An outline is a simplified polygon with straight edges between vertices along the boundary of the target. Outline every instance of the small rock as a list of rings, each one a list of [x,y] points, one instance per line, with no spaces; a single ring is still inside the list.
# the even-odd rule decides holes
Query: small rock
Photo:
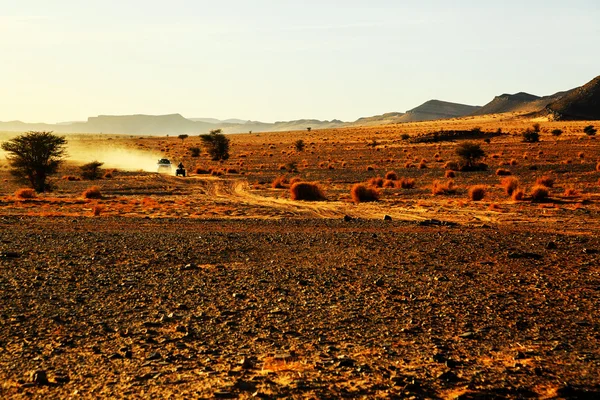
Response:
[[[525,354],[523,352],[519,351],[518,351],[514,357],[515,360],[521,360],[526,358]]]
[[[353,220],[354,218],[351,217],[347,215],[346,214],[343,218],[343,219],[345,222],[349,222]]]
[[[385,282],[384,281],[382,278],[379,278],[374,281],[374,284],[379,287],[383,286]]]
[[[70,382],[70,378],[69,376],[65,374],[60,374],[62,375],[56,375],[54,379],[55,381],[55,382],[63,384],[65,383],[69,383]]]
[[[438,376],[438,379],[441,380],[448,382],[456,382],[460,380],[460,379],[454,372],[450,371],[446,371]]]
[[[189,263],[182,267],[182,270],[186,271],[189,270],[194,270],[198,269],[198,267],[197,265],[193,263]]]
[[[551,250],[556,249],[557,247],[556,243],[552,241],[551,241],[546,244],[546,249]]]
[[[234,298],[242,300],[246,298],[246,295],[241,293],[234,293],[233,296]]]
[[[442,363],[446,362],[447,358],[442,354],[435,354],[432,358],[433,361],[438,363]]]
[[[240,365],[242,369],[249,369],[253,368],[254,365],[250,359],[246,357],[243,357],[238,364]]]
[[[162,358],[161,354],[158,352],[153,352],[145,359],[149,361],[155,360],[158,360]]]
[[[10,259],[18,258],[22,255],[20,253],[16,252],[0,252],[0,258]]]
[[[111,354],[108,358],[111,360],[119,359],[123,359],[124,358],[123,355],[122,355],[118,353],[115,353]]]
[[[584,254],[597,254],[599,251],[596,249],[592,249],[584,248],[583,251]]]
[[[33,372],[32,372],[30,376],[30,380],[37,385],[48,385],[48,381],[47,372],[44,370],[37,370]]]
[[[459,337],[462,338],[471,339],[475,337],[475,333],[470,331],[460,334]]]
[[[388,215],[385,215],[384,217],[384,221],[392,221],[392,217]]]

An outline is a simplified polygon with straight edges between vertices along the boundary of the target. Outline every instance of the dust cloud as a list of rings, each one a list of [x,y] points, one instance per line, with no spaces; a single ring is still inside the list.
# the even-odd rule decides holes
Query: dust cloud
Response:
[[[104,163],[103,168],[114,168],[126,171],[136,171],[157,172],[157,161],[162,157],[160,153],[156,152],[116,147],[100,147],[94,148],[80,144],[76,142],[68,144],[67,149],[68,156],[65,158],[69,161],[84,164],[95,160]]]

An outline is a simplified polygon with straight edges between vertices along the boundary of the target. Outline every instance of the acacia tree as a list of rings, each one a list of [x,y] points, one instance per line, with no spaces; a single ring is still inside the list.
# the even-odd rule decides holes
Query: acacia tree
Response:
[[[186,139],[189,137],[187,134],[181,134],[177,136],[179,137],[178,138],[182,140],[182,145],[185,140]]]
[[[65,137],[56,136],[52,132],[40,131],[42,132],[31,131],[3,143],[0,147],[9,154],[7,158],[11,167],[11,173],[18,178],[26,179],[37,192],[43,192],[47,189],[46,178],[56,172],[66,153],[66,141]]]
[[[464,165],[467,169],[471,169],[475,167],[475,163],[482,158],[485,157],[485,152],[478,143],[471,142],[464,142],[457,146],[456,150],[456,154],[464,161]]]
[[[202,142],[213,161],[226,160],[229,158],[229,148],[230,140],[223,134],[221,129],[216,129],[207,134],[200,135]]]

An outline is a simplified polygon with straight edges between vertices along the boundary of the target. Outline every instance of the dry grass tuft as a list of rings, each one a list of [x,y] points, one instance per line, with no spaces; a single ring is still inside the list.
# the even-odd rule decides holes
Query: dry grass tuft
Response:
[[[366,169],[368,171],[373,171],[374,169],[374,167],[372,166],[367,166]]]
[[[487,187],[483,185],[477,185],[471,187],[468,192],[469,198],[473,201],[478,201],[482,200],[485,196]]]
[[[455,171],[451,170],[447,170],[446,172],[445,170],[445,177],[448,178],[454,178],[456,175]]]
[[[535,183],[539,186],[544,186],[548,188],[552,188],[554,183],[554,179],[550,177],[546,176],[542,176],[542,177],[537,179]]]
[[[320,187],[317,183],[302,182],[298,182],[291,185],[290,190],[291,199],[298,201],[321,201],[326,200],[326,196]]]
[[[409,178],[401,178],[396,183],[398,188],[406,189],[410,189],[414,188],[415,184],[415,179]]]
[[[444,164],[444,168],[448,170],[457,171],[460,169],[460,166],[458,162],[454,161],[450,161]]]
[[[82,178],[71,175],[66,175],[62,177],[63,180],[70,181],[81,181],[81,179]]]
[[[272,185],[271,183],[272,188],[277,189],[281,189],[287,187],[288,182],[289,184],[287,177],[283,176],[279,176],[273,180]]]
[[[516,189],[512,194],[512,196],[511,196],[514,201],[521,201],[523,200],[525,196],[525,192],[521,189]]]
[[[511,171],[504,169],[500,168],[496,170],[496,175],[499,176],[507,176],[512,175]]]
[[[388,171],[385,175],[385,179],[388,180],[394,181],[398,180],[398,176],[395,171]]]
[[[511,159],[510,161],[510,165],[512,166],[516,166],[518,163],[519,162],[515,159]]]
[[[564,194],[565,197],[576,197],[579,195],[579,191],[577,189],[573,188],[566,188]]]
[[[596,171],[600,172],[600,162],[598,162],[596,166]]]
[[[505,191],[508,196],[512,196],[514,192],[518,189],[519,183],[518,179],[513,177],[509,177],[501,179],[501,184]]]
[[[35,190],[30,188],[24,188],[17,190],[15,193],[15,197],[18,199],[33,199],[37,197],[37,194]]]
[[[449,180],[445,182],[435,181],[433,183],[432,190],[432,194],[435,195],[446,195],[455,193],[456,191],[453,180]]]
[[[351,197],[355,203],[366,202],[371,202],[379,200],[380,193],[376,187],[368,186],[361,184],[354,184],[351,189]]]
[[[203,168],[199,166],[196,166],[193,171],[194,171],[195,174],[209,174],[210,172],[210,171]]]
[[[289,184],[292,185],[298,182],[302,182],[303,180],[299,177],[294,177],[290,179]]]
[[[533,201],[542,201],[547,199],[549,195],[548,187],[543,185],[537,185],[532,188],[530,195]]]
[[[386,188],[395,188],[396,186],[396,181],[392,180],[390,180],[386,179],[383,184],[383,187]]]
[[[96,185],[85,190],[82,194],[83,198],[88,199],[101,199],[102,195],[99,188]]]
[[[383,187],[384,181],[382,178],[378,177],[373,177],[375,178],[371,178],[367,183],[371,186],[379,187],[379,188]]]

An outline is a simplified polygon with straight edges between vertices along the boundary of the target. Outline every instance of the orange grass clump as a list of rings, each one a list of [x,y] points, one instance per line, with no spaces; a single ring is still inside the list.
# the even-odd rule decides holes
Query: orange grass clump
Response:
[[[37,197],[37,194],[34,189],[27,188],[23,188],[18,190],[15,192],[15,197],[18,199],[33,199]]]
[[[102,195],[99,188],[96,185],[85,190],[82,194],[83,198],[90,199],[101,199]]]
[[[291,185],[290,190],[291,200],[310,201],[321,201],[326,200],[325,195],[320,187],[317,183],[302,182],[298,182]]]
[[[486,186],[481,185],[477,185],[471,187],[468,192],[469,198],[473,201],[478,201],[482,200],[485,196],[486,192]]]
[[[549,188],[553,187],[554,181],[554,179],[550,177],[546,176],[542,176],[542,177],[537,179],[536,182],[537,185],[542,186]]]
[[[287,178],[284,176],[280,176],[276,178],[275,179],[271,184],[272,188],[277,189],[285,188],[288,183],[289,183]]]
[[[385,175],[385,179],[388,180],[394,181],[398,180],[398,176],[395,171],[388,171]]]
[[[549,195],[548,187],[543,185],[537,185],[532,188],[532,190],[530,194],[533,201],[542,201],[547,199]]]
[[[355,203],[366,202],[373,202],[379,200],[380,193],[376,187],[369,187],[363,184],[354,184],[351,189],[351,197]]]
[[[519,180],[513,177],[502,178],[501,183],[502,187],[504,188],[506,193],[508,196],[512,196],[512,195],[518,187],[519,185]]]
[[[432,190],[432,194],[435,195],[443,195],[452,194],[456,192],[456,189],[454,185],[454,181],[453,180],[449,180],[445,182],[435,181],[433,183]]]

